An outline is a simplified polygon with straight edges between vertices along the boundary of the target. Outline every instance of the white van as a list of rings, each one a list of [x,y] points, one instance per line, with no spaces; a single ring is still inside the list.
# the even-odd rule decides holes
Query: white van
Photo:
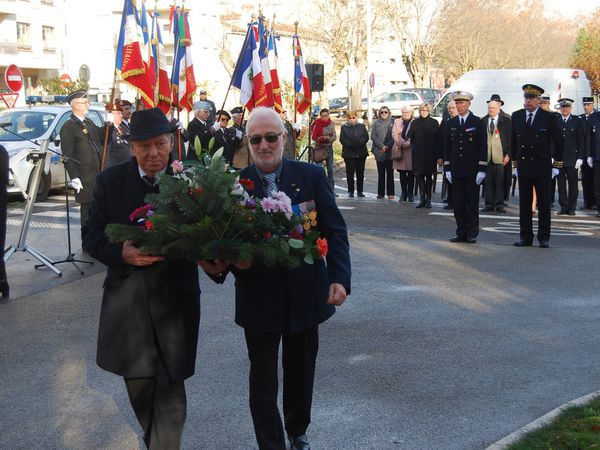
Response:
[[[436,103],[431,115],[440,122],[454,91],[463,90],[472,93],[474,98],[471,104],[471,111],[476,115],[482,117],[487,114],[487,102],[493,94],[499,94],[505,103],[501,110],[511,115],[516,110],[523,108],[523,96],[522,85],[530,83],[542,87],[545,91],[544,95],[550,95],[551,106],[554,107],[560,97],[566,97],[574,100],[572,114],[583,114],[582,97],[591,95],[591,89],[589,81],[583,70],[575,69],[510,69],[488,70],[476,70],[465,73],[451,85],[442,98]]]

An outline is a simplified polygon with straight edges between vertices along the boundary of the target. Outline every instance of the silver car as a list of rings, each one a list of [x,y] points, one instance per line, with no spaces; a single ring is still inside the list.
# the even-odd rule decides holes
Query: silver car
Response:
[[[6,127],[0,129],[0,144],[5,147],[9,155],[9,164],[10,168],[8,190],[8,194],[23,194],[23,191],[27,192],[32,181],[31,177],[34,164],[28,157],[31,151],[39,149],[35,142],[39,143],[41,139],[49,139],[49,149],[58,153],[49,153],[39,187],[37,199],[42,201],[48,198],[49,190],[59,188],[64,188],[64,167],[60,160],[60,129],[69,118],[71,114],[71,108],[66,105],[54,105],[50,106],[36,106],[10,109],[0,112],[0,123]],[[100,127],[104,121],[104,109],[97,107],[91,107],[86,116]]]

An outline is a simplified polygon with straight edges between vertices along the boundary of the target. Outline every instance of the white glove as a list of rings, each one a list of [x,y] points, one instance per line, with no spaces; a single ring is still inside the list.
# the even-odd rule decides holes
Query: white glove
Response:
[[[476,176],[476,184],[479,185],[483,182],[486,176],[486,173],[481,171],[479,171]]]
[[[182,131],[184,131],[184,126],[182,122],[178,121],[176,124],[177,128]]]
[[[581,166],[583,162],[583,160],[581,159],[577,159],[575,165],[575,169],[578,170]]]
[[[235,132],[235,134],[238,139],[242,139],[243,135],[242,131],[238,129],[236,129]]]
[[[78,194],[83,188],[83,186],[81,182],[80,178],[74,178],[76,179],[72,179],[70,184],[73,188]]]
[[[295,131],[300,132],[302,131],[302,124],[292,123],[292,127]]]
[[[447,171],[445,172],[446,178],[451,185],[452,183],[452,176],[450,171]]]
[[[587,163],[590,168],[594,167],[593,166],[593,159],[591,156],[587,158]]]
[[[514,170],[514,176],[517,177],[518,177],[518,171],[516,167]]]
[[[220,124],[217,122],[215,122],[211,127],[214,131],[215,132],[219,130],[220,128]]]
[[[552,178],[555,178],[559,173],[559,169],[555,168],[552,168]]]

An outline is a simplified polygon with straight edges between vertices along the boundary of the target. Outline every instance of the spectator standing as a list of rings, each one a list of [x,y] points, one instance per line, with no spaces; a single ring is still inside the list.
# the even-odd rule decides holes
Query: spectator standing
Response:
[[[282,110],[279,114],[284,124],[286,132],[287,137],[284,148],[284,157],[287,159],[296,160],[296,139],[298,135],[294,127],[288,119],[286,110]]]
[[[319,117],[314,120],[312,127],[312,138],[314,142],[315,148],[318,146],[326,148],[327,152],[326,168],[328,180],[331,187],[334,192],[334,173],[333,160],[334,158],[333,143],[337,138],[335,127],[335,125],[331,119],[330,112],[327,108],[322,108],[319,113]]]
[[[365,197],[363,191],[365,163],[368,153],[366,145],[369,139],[369,135],[364,124],[358,122],[358,117],[357,112],[353,110],[349,110],[347,114],[347,123],[341,126],[340,141],[342,145],[342,156],[345,162],[347,179],[348,195],[350,198],[354,198],[355,182],[354,177],[356,173],[356,188],[358,197]]]
[[[385,146],[385,138],[392,125],[392,121],[389,108],[383,105],[378,112],[378,118],[374,121],[371,134],[372,146],[371,150],[376,160],[378,175],[377,199],[382,199],[386,194],[386,190],[389,199],[395,199],[395,188],[394,183],[392,153],[391,147]]]
[[[392,128],[388,133],[385,140],[385,144],[390,152],[394,146],[399,148],[401,152],[401,159],[393,159],[393,169],[398,171],[401,188],[400,202],[406,201],[410,202],[414,202],[414,175],[412,163],[412,154],[411,143],[408,134],[414,119],[412,107],[408,106],[404,106],[401,110],[401,117],[394,120]]]
[[[582,164],[585,157],[584,126],[582,120],[577,116],[571,115],[573,99],[563,98],[559,100],[561,116],[558,120],[564,143],[563,162],[563,167],[559,169],[559,173],[557,179],[558,192],[560,209],[558,214],[576,215],[576,208],[579,190],[578,189],[578,171]]]

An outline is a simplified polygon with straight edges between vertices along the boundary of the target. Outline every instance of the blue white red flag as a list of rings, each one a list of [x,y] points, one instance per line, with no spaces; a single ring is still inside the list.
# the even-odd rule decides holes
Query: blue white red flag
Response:
[[[178,15],[178,19],[176,29],[177,43],[172,75],[173,97],[173,105],[177,104],[178,109],[185,109],[188,111],[193,111],[193,99],[196,89],[196,84],[191,53],[191,38],[189,29],[188,16],[187,12],[181,11]],[[177,76],[177,83],[174,81]]]
[[[166,115],[171,107],[171,93],[169,81],[169,77],[167,71],[166,56],[158,20],[159,14],[157,10],[155,10],[152,17],[152,25],[151,42],[152,46],[151,63],[151,67],[155,75],[155,80],[158,80],[154,87],[154,95],[155,105],[161,109]]]
[[[311,94],[308,77],[303,59],[301,48],[298,35],[294,34],[293,39],[293,43],[295,67],[294,86],[296,97],[295,104],[297,112],[301,114],[311,105]]]
[[[259,106],[274,107],[273,94],[273,89],[271,75],[271,71],[269,65],[268,53],[269,49],[268,40],[268,31],[265,27],[265,18],[261,15],[258,22],[258,47],[261,69],[262,79],[265,89],[265,98]]]
[[[278,56],[276,42],[277,37],[274,35],[274,31],[272,28],[269,34],[269,43],[268,45],[270,62],[269,64],[270,68],[274,107],[277,112],[283,111],[283,105],[281,93],[281,89],[278,75],[277,64],[277,60]]]
[[[240,90],[240,103],[246,107],[250,111],[254,108],[253,85],[252,58],[253,54],[253,50],[256,46],[251,25],[249,26],[246,35],[245,39],[232,76],[232,85]]]

